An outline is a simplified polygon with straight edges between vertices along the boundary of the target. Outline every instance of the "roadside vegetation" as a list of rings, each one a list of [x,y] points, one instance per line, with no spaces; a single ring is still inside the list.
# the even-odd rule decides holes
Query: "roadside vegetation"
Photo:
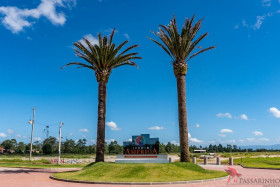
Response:
[[[215,178],[227,176],[227,173],[221,171],[207,170],[197,165],[190,163],[183,163],[175,162],[177,163],[161,164],[135,164],[113,163],[97,163],[91,164],[79,171],[73,172],[68,172],[56,173],[52,175],[57,178],[74,180],[95,181],[118,182],[154,182],[177,181],[199,180],[206,179]]]
[[[78,154],[72,153],[74,154],[68,153],[64,153],[66,154],[62,154],[61,156],[62,160],[63,158],[68,159],[91,159],[95,158],[95,154]],[[21,159],[25,159],[25,160],[29,159],[29,154],[0,154],[0,162],[2,158],[3,159],[17,159],[17,158]],[[55,154],[46,154],[48,155],[42,154],[34,154],[33,157],[34,159],[41,158],[55,158],[59,155],[57,153]]]
[[[271,150],[261,149],[257,150],[247,149],[242,149],[236,145],[232,145],[228,144],[224,146],[220,144],[216,145],[211,144],[208,146],[199,146],[191,145],[189,148],[191,156],[200,155],[199,153],[193,154],[194,150],[200,149],[204,149],[208,153],[216,153],[223,157],[228,157],[235,156],[233,157],[244,156],[271,155],[280,154],[279,150]],[[61,158],[94,158],[96,151],[96,144],[88,144],[88,139],[79,139],[77,142],[72,139],[66,139],[62,144],[61,151],[62,153]],[[26,144],[23,142],[19,142],[15,139],[7,139],[2,142],[0,146],[6,150],[5,154],[0,154],[0,158],[20,157],[29,156],[30,143]],[[33,150],[38,152],[33,152],[33,156],[57,156],[58,150],[58,140],[54,137],[50,137],[41,142],[35,141],[33,145]],[[113,141],[109,143],[105,143],[105,155],[123,154],[123,148],[121,144],[116,141]],[[176,154],[180,155],[180,146],[169,142],[166,144],[160,142],[159,151],[161,153]],[[12,150],[12,155],[8,152]]]
[[[224,153],[217,153],[222,157],[226,158],[233,157],[242,157],[246,156],[250,157],[265,156],[280,155],[280,151],[269,151],[259,152],[255,151],[253,152],[240,152]]]
[[[71,139],[66,139],[62,144],[62,151],[61,158],[64,164],[57,165],[58,147],[58,143],[55,137],[50,137],[41,142],[34,142],[33,149],[39,152],[33,152],[33,159],[31,163],[29,160],[29,150],[30,144],[26,144],[22,142],[18,142],[14,139],[9,139],[2,142],[0,147],[2,147],[6,150],[14,150],[14,153],[4,152],[4,154],[0,154],[0,167],[21,167],[42,168],[67,167],[71,168],[82,167],[89,163],[94,161],[95,157],[96,148],[94,144],[92,145],[87,144],[87,139],[79,139],[77,142]],[[242,149],[234,145],[228,145],[224,146],[220,144],[218,145],[210,145],[206,147],[199,146],[199,147],[192,145],[189,148],[191,153],[190,156],[193,157],[193,156],[197,157],[197,163],[203,163],[203,159],[199,159],[201,155],[209,155],[209,153],[216,153],[216,155],[224,158],[235,157],[233,158],[244,157],[258,157],[263,156],[267,157],[280,154],[279,150],[274,151],[261,149],[262,150]],[[160,154],[177,155],[179,160],[180,152],[180,146],[169,142],[166,144],[160,143],[159,150]],[[122,154],[123,148],[117,141],[113,141],[108,144],[105,142],[105,153],[106,157],[113,156],[117,154]],[[192,153],[197,149],[202,149],[206,150],[206,153]],[[220,161],[224,164],[228,164],[228,159]],[[114,158],[109,158],[110,161],[114,161]]]
[[[39,168],[37,169],[42,168],[82,168],[86,165],[84,164],[63,164],[57,165],[59,164],[44,164],[29,162],[31,163],[4,163],[0,162],[0,167],[18,168]]]
[[[280,157],[256,157],[258,158],[244,157],[246,158],[242,158],[234,159],[234,163],[237,164],[241,164],[246,167],[259,168],[274,168],[280,169]]]
[[[0,167],[7,167],[26,168],[81,168],[87,165],[85,164],[62,164],[58,165],[58,164],[51,163],[51,161],[47,159],[33,160],[34,161],[24,160],[19,158],[15,158],[9,159],[5,158],[7,159],[0,159]]]

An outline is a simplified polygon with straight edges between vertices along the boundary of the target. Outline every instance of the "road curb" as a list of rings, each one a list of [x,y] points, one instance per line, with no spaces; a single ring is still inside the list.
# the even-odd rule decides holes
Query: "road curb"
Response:
[[[66,182],[76,183],[93,184],[102,184],[119,185],[161,185],[178,184],[185,184],[198,183],[202,183],[214,181],[221,180],[228,178],[228,176],[217,178],[201,180],[183,181],[164,182],[107,182],[89,181],[83,181],[73,180],[63,179],[57,178],[51,175],[49,178],[54,180]]]

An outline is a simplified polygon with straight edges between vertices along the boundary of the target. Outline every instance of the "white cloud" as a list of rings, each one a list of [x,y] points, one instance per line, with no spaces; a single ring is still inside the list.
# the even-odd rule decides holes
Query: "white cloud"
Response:
[[[234,27],[234,29],[238,29],[239,28],[239,24],[236,24]]]
[[[94,44],[98,45],[99,43],[98,39],[91,34],[88,34],[86,35],[82,38],[86,38],[92,45],[96,45]],[[78,41],[80,42],[85,46],[87,46],[84,40],[82,39]]]
[[[4,138],[8,136],[4,133],[0,133],[0,137]]]
[[[203,141],[196,138],[190,138],[190,141],[196,143],[202,143]]]
[[[263,24],[264,20],[266,17],[267,16],[257,16],[256,21],[256,22],[253,26],[252,25],[253,29],[257,30],[260,29],[261,25]]]
[[[266,7],[270,7],[271,5],[271,0],[262,0],[262,6]]]
[[[236,140],[228,140],[229,143],[236,143]]]
[[[215,116],[222,118],[225,117],[223,118],[227,118],[231,119],[232,117],[233,116],[229,113],[219,113]]]
[[[229,129],[222,129],[221,128],[220,133],[233,133],[233,130]]]
[[[150,127],[149,130],[161,130],[166,129],[164,127],[160,126],[152,126],[154,127]]]
[[[15,132],[11,129],[9,129],[7,130],[8,134],[13,134]]]
[[[255,30],[259,30],[264,22],[266,18],[267,19],[269,17],[271,17],[276,14],[279,14],[280,12],[278,9],[277,11],[273,12],[269,12],[266,14],[259,16],[256,17],[256,22],[254,24],[250,25],[249,26],[243,18],[242,22],[242,26],[247,28],[251,28]],[[269,5],[269,3],[266,3],[266,5]]]
[[[255,141],[255,138],[247,138],[246,137],[247,141],[251,142]]]
[[[255,132],[251,132],[256,136],[262,136],[264,134],[262,132],[258,131],[253,131]]]
[[[244,120],[248,120],[248,118],[246,114],[242,114],[241,116],[240,114],[240,118]]]
[[[193,138],[190,133],[188,133],[188,137],[191,142],[198,143],[202,143],[203,141],[196,138]]]
[[[111,130],[121,130],[117,125],[115,122],[111,121],[112,122],[106,122],[106,124],[109,128],[110,127]]]
[[[26,137],[27,136],[23,136],[19,134],[17,134],[16,137],[20,139],[25,139]]]
[[[86,138],[86,135],[82,135],[83,138]]]
[[[261,16],[257,16],[256,21],[257,22],[253,25],[252,26],[253,29],[256,30],[260,29],[260,28],[264,21],[267,17],[270,17],[276,14],[279,14],[279,11],[275,11],[277,12],[270,12],[266,14]]]
[[[130,36],[126,33],[123,34],[127,40],[130,40]]]
[[[226,137],[226,135],[224,134],[218,134],[218,136],[222,137]]]
[[[280,112],[277,108],[273,107],[272,106],[269,110],[276,118],[280,118]]]
[[[79,129],[79,132],[84,132],[88,133],[90,131],[87,129]]]
[[[72,131],[70,134],[69,132],[69,136],[72,136],[73,135]]]
[[[90,140],[87,142],[94,144],[96,143],[96,140]]]
[[[14,33],[17,33],[23,30],[24,27],[28,27],[32,26],[33,23],[34,25],[34,20],[36,20],[40,18],[40,17],[44,17],[48,19],[52,24],[57,25],[62,25],[66,22],[66,18],[64,13],[60,12],[59,13],[56,11],[56,7],[65,7],[67,6],[69,8],[76,5],[76,0],[41,0],[41,3],[36,7],[38,8],[30,9],[26,9],[28,8],[22,9],[17,7],[7,6],[1,6],[0,9],[0,14],[4,15],[3,19],[2,17],[2,22],[5,27],[10,30]]]
[[[179,144],[177,141],[173,140],[169,143],[176,145],[180,145]]]
[[[240,139],[237,141],[243,143],[245,141],[242,139]]]
[[[243,18],[242,22],[242,26],[245,27],[249,27],[249,26],[245,20]]]
[[[270,141],[269,140],[268,138],[260,138],[259,141],[266,142]]]
[[[200,126],[200,124],[196,124],[196,127],[199,128]]]
[[[36,137],[35,136],[34,141],[41,141],[42,139],[40,137]]]
[[[128,141],[132,141],[132,139],[128,139]]]
[[[115,141],[115,139],[110,139],[108,140],[104,140],[108,143],[110,143]]]

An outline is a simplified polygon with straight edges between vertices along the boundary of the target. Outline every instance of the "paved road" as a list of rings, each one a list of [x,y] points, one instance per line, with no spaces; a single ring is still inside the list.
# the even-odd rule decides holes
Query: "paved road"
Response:
[[[7,187],[65,187],[63,186],[72,187],[84,186],[105,187],[121,187],[121,185],[115,186],[117,185],[108,185],[86,184],[70,183],[62,182],[49,179],[49,177],[52,173],[60,171],[65,171],[65,169],[29,169],[7,168],[0,168],[0,186]],[[251,178],[256,179],[278,179],[274,185],[280,186],[280,170],[274,170],[252,169],[246,169],[239,166],[232,166],[237,172],[242,174],[243,179]],[[203,183],[187,184],[173,185],[175,184],[169,185],[161,185],[165,187],[186,187],[184,186],[193,187],[197,187],[204,186],[211,187],[224,186],[243,186],[247,187],[254,186],[263,186],[263,184],[255,185],[257,184],[251,185],[247,183],[246,185],[238,183],[234,183],[232,179],[229,185],[227,183],[227,178],[222,180],[216,181]],[[208,169],[223,170],[227,168],[227,166],[214,166],[208,165],[210,166],[202,166]],[[136,185],[132,187],[143,187],[143,185],[137,186]],[[154,185],[150,187],[159,187],[159,185]],[[122,187],[128,187],[126,184]]]

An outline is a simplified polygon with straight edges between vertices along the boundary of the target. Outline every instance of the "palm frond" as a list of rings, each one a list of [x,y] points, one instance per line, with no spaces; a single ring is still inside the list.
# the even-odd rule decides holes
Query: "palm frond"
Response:
[[[120,55],[122,55],[131,50],[135,48],[139,47],[139,45],[133,45],[127,48],[127,49],[120,53]]]
[[[138,45],[133,45],[128,47],[121,52],[124,45],[128,43],[128,41],[125,41],[118,45],[113,43],[113,39],[115,32],[115,28],[112,32],[109,37],[105,36],[102,36],[101,33],[98,33],[98,44],[94,44],[90,42],[87,38],[83,38],[83,43],[79,41],[74,43],[76,56],[86,61],[89,65],[79,62],[75,62],[69,63],[62,67],[61,69],[71,65],[78,65],[78,69],[84,67],[94,70],[97,78],[97,81],[101,81],[108,80],[110,74],[113,69],[125,65],[130,65],[138,67],[136,63],[131,60],[138,59],[142,58],[136,55],[139,53],[127,53],[134,49],[140,46]],[[101,77],[106,76],[108,77]]]
[[[110,46],[112,43],[115,32],[115,27],[110,35],[109,44]]]
[[[172,55],[171,52],[169,52],[169,50],[162,44],[152,38],[151,38],[147,37],[154,42],[162,48],[172,59],[173,57]]]
[[[69,63],[59,69],[62,69],[68,66],[73,65],[80,65],[77,67],[85,67],[90,69],[95,70],[95,68],[91,66],[81,63],[77,62],[73,62]]]
[[[191,55],[189,59],[186,61],[188,61],[199,54],[208,50],[210,50],[216,48],[216,46],[212,46],[201,50],[200,51],[195,53]]]
[[[117,64],[113,66],[115,68],[126,65],[136,66],[134,67],[138,68],[138,66],[135,62],[131,61],[127,61],[129,62],[120,63],[122,64]]]
[[[196,36],[200,29],[203,19],[201,19],[194,24],[195,16],[194,14],[191,18],[186,18],[183,26],[180,33],[179,33],[175,15],[171,20],[169,25],[159,25],[159,31],[151,33],[155,34],[160,40],[160,42],[154,39],[150,38],[149,39],[156,43],[159,46],[171,57],[174,63],[180,62],[180,63],[184,62],[186,63],[195,56],[201,53],[214,48],[215,47],[209,47],[204,49],[200,46],[196,46],[207,36],[208,32],[200,36]],[[197,52],[195,50],[197,49],[202,49]]]

